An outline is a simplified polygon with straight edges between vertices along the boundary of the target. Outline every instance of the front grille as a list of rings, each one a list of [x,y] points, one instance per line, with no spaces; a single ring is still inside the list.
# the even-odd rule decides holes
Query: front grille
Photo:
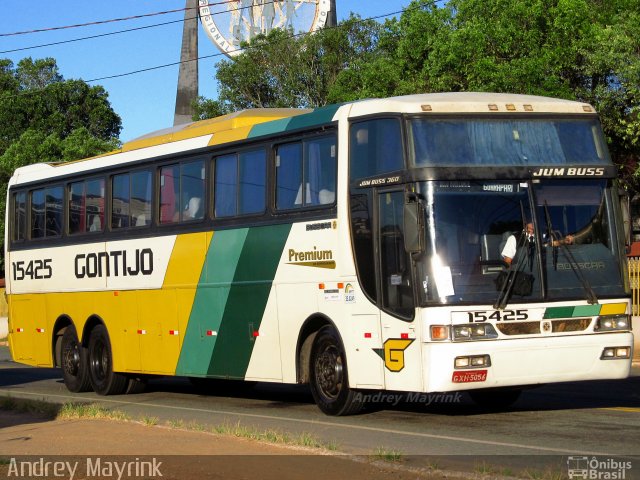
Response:
[[[515,335],[540,334],[540,324],[539,320],[534,322],[501,323],[497,324],[497,328],[505,335]]]
[[[576,318],[574,319],[570,319],[556,320],[552,321],[552,332],[556,333],[559,332],[568,332],[583,331],[587,329],[591,323],[592,319],[590,318]]]

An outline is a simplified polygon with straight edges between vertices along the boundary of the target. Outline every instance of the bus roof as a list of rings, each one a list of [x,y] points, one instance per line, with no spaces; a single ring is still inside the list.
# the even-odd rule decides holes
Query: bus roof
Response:
[[[427,114],[482,113],[490,114],[499,113],[528,114],[537,113],[574,114],[595,114],[593,107],[586,103],[536,96],[499,93],[455,92],[410,95],[380,99],[367,99],[341,105],[334,105],[313,109],[291,109],[279,108],[249,109],[214,118],[177,126],[153,132],[127,142],[119,150],[88,159],[56,164],[38,163],[17,169],[9,184],[23,183],[121,164],[123,165],[157,156],[181,153],[209,146],[220,145],[236,141],[326,124],[336,120],[342,115],[352,118],[381,113],[420,113]],[[336,114],[342,106],[341,115]]]

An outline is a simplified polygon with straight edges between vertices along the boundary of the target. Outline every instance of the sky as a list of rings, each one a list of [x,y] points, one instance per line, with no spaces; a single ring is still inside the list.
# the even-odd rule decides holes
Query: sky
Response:
[[[16,63],[24,57],[41,58],[54,57],[64,79],[81,79],[87,81],[177,62],[180,57],[184,12],[180,12],[91,26],[15,35],[8,34],[109,20],[185,8],[185,0],[0,0],[0,58],[7,58]],[[178,65],[116,78],[93,81],[91,85],[101,85],[107,90],[112,107],[122,118],[121,140],[125,142],[150,132],[173,126]],[[215,64],[224,57],[199,25],[199,94],[208,98],[217,98]],[[401,11],[411,0],[336,0],[338,20],[346,19],[352,11],[364,18],[386,15]],[[47,44],[158,24],[172,22],[166,25],[58,45],[41,46]],[[25,50],[11,51],[36,46]]]

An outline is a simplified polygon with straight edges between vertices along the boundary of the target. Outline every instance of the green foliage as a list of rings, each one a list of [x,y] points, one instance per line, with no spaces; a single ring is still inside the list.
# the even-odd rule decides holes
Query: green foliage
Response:
[[[16,168],[40,162],[53,162],[68,161],[100,154],[119,147],[118,135],[121,129],[121,119],[111,108],[106,91],[100,86],[91,86],[81,80],[64,80],[54,59],[37,59],[25,58],[15,66],[10,60],[0,60],[0,208],[5,212],[7,182]],[[0,215],[0,229],[4,232],[4,215]],[[0,251],[3,251],[3,234],[0,243]],[[3,270],[3,259],[0,266]]]
[[[288,31],[274,30],[267,34],[256,37],[250,47],[246,46],[245,52],[232,60],[224,60],[218,63],[216,77],[219,84],[219,98],[215,101],[199,98],[194,118],[203,119],[216,114],[249,108],[318,107],[338,98],[331,90],[338,76],[344,69],[364,64],[376,50],[377,37],[381,26],[374,21],[364,21],[354,16],[342,23],[342,28],[322,30],[313,35],[297,36]]]

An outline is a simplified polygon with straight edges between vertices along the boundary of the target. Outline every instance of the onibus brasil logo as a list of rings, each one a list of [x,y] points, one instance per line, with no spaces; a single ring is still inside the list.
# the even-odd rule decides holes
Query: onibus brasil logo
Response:
[[[624,480],[631,477],[626,476],[632,468],[632,462],[613,458],[608,458],[604,459],[595,457],[581,456],[569,456],[567,460],[568,474],[569,479],[620,480]]]
[[[331,6],[330,0],[228,0],[222,5],[218,4],[209,6],[209,0],[199,0],[199,11],[202,24],[210,38],[222,52],[230,56],[238,55],[241,51],[239,47],[242,42],[249,42],[259,34],[267,34],[275,28],[291,30],[295,33],[311,32],[323,27],[326,23]]]

